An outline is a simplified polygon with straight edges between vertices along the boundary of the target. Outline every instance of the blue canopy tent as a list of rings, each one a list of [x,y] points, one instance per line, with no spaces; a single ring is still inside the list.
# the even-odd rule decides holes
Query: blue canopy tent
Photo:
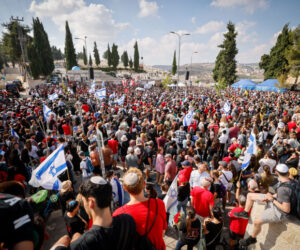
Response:
[[[73,65],[72,70],[80,70],[80,67],[76,66],[74,66]]]
[[[261,91],[268,91],[281,92],[285,92],[288,90],[285,88],[281,88],[279,87],[279,83],[277,79],[268,79],[263,82],[257,85],[255,89]]]
[[[241,79],[241,80],[237,82],[230,86],[233,88],[243,89],[254,90],[256,87],[256,85],[252,80],[248,79]]]

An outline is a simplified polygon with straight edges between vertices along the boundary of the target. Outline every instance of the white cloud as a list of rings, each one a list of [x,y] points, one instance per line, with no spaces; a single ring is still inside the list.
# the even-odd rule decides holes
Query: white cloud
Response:
[[[222,32],[218,32],[216,33],[212,36],[211,37],[209,41],[210,48],[215,50],[219,50],[218,45],[219,45],[223,42],[224,38],[224,33]]]
[[[141,18],[153,15],[153,16],[157,16],[157,13],[159,8],[156,2],[155,1],[151,2],[149,0],[149,2],[145,0],[139,0],[139,3],[140,11],[138,15]]]
[[[257,40],[257,34],[258,33],[249,31],[250,28],[256,25],[256,23],[255,22],[245,21],[241,21],[236,24],[236,31],[238,32],[237,41],[239,43],[248,43],[250,42],[255,43]]]
[[[205,34],[219,31],[221,29],[224,27],[224,22],[220,21],[221,22],[217,21],[211,21],[205,24],[200,27],[197,28],[195,33],[200,34]]]
[[[192,17],[191,20],[191,21],[194,25],[196,22],[196,17]]]
[[[213,0],[211,3],[211,5],[216,7],[225,8],[240,6],[243,7],[244,10],[249,13],[252,13],[256,10],[254,9],[262,8],[266,8],[268,5],[268,1],[266,0]]]
[[[270,43],[273,47],[274,46],[276,42],[278,37],[281,33],[281,30],[275,33],[274,34],[272,38],[270,39]]]
[[[65,21],[68,20],[71,31],[73,35],[73,39],[78,36],[79,37],[88,36],[87,43],[89,54],[92,50],[92,45],[95,40],[98,43],[106,44],[114,40],[119,32],[130,26],[128,23],[116,23],[112,15],[112,11],[104,6],[103,4],[96,4],[92,3],[88,5],[82,0],[46,0],[40,3],[33,0],[28,10],[41,18],[50,18],[58,27],[60,31],[64,32],[65,28]],[[82,42],[74,42],[77,49],[82,50]]]
[[[249,50],[242,52],[238,53],[237,58],[238,62],[243,63],[255,63],[259,62],[262,55],[269,52],[270,45],[268,43],[264,43],[255,46]]]

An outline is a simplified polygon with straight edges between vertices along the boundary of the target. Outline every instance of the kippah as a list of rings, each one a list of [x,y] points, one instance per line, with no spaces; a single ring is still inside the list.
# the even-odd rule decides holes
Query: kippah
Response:
[[[107,182],[103,177],[99,176],[94,176],[90,178],[90,181],[95,184],[103,185],[107,184]]]
[[[125,176],[124,180],[124,183],[127,185],[132,186],[130,185],[135,185],[138,181],[138,175],[135,173],[129,173]]]

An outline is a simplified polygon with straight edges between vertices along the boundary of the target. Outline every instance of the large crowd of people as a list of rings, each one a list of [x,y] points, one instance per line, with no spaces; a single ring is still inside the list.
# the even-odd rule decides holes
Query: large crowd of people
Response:
[[[60,86],[47,84],[30,89],[28,95],[15,98],[2,91],[0,95],[0,249],[42,249],[47,237],[46,225],[49,218],[49,206],[61,210],[67,234],[62,236],[50,249],[166,249],[164,233],[171,228],[178,233],[176,250],[187,244],[188,249],[215,249],[220,244],[229,249],[241,249],[255,243],[264,223],[284,221],[297,213],[297,194],[300,147],[300,95],[295,92],[278,93],[228,89],[220,91],[212,88],[188,87],[184,89],[166,89],[155,86],[144,90],[138,83],[134,86],[110,83],[97,86],[86,83],[66,83]],[[30,185],[31,173],[61,145],[63,146],[67,169],[58,177],[62,183],[60,191],[49,190],[43,203],[36,202],[43,196],[43,187],[38,188]],[[253,204],[258,200],[266,203],[266,209],[254,221],[254,228],[249,237],[244,237]],[[255,137],[255,149],[246,167],[244,165],[251,135]],[[229,223],[229,238],[222,241],[225,223]],[[107,96],[99,98],[94,92],[105,87]],[[166,206],[168,198],[175,199],[175,206]],[[49,115],[45,115],[45,105],[51,111]],[[99,130],[103,136],[102,145],[99,141]],[[170,212],[171,207],[175,212],[175,216]],[[175,182],[176,189],[171,190]]]

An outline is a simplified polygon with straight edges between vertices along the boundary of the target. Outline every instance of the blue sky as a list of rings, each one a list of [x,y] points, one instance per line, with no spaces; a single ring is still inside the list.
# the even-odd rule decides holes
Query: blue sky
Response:
[[[219,50],[217,46],[223,39],[223,34],[226,30],[226,25],[230,19],[236,26],[238,33],[237,44],[239,51],[237,58],[240,63],[258,62],[262,54],[268,53],[285,23],[289,23],[292,29],[300,23],[299,13],[300,5],[300,0],[162,0],[34,0],[0,0],[0,23],[8,21],[11,15],[20,17],[24,16],[26,24],[31,25],[33,15],[40,17],[48,34],[51,44],[63,49],[65,33],[64,28],[67,19],[74,37],[88,37],[87,42],[88,52],[91,52],[95,40],[102,55],[108,43],[117,43],[120,55],[125,49],[132,57],[134,41],[138,40],[140,53],[147,65],[162,64],[171,64],[174,51],[178,49],[178,38],[168,32],[173,31],[181,33],[187,32],[192,35],[182,38],[181,55],[181,64],[189,63],[193,53],[193,62],[213,62]],[[83,40],[73,40],[77,51],[82,50]]]

